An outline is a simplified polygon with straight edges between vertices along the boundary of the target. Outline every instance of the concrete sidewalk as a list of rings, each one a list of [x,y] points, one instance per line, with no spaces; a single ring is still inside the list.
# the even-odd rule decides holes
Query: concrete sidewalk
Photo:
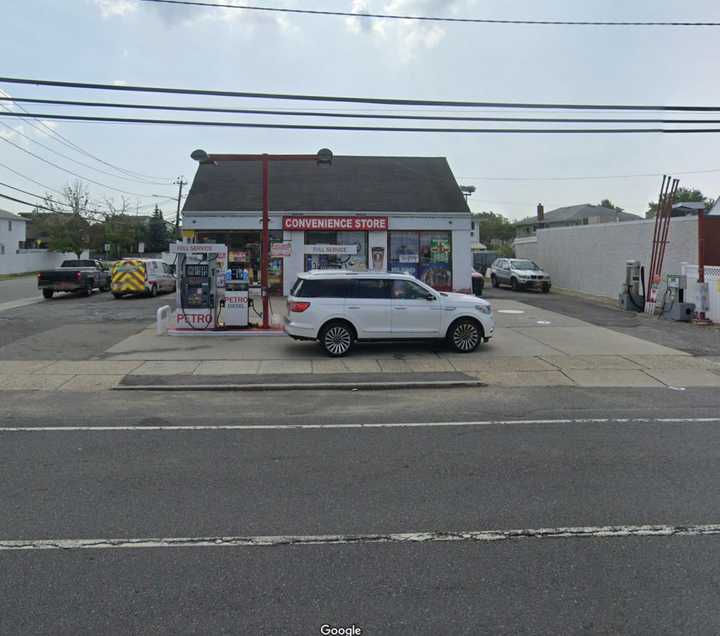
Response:
[[[359,343],[348,357],[340,359],[329,359],[316,343],[295,341],[284,337],[234,337],[212,338],[157,336],[151,327],[111,347],[98,359],[83,361],[0,361],[0,390],[102,391],[123,384],[140,385],[144,376],[148,384],[168,384],[170,376],[179,384],[198,384],[192,378],[200,376],[213,383],[234,382],[243,377],[251,384],[273,383],[290,376],[319,383],[346,382],[355,374],[373,375],[381,383],[392,382],[393,376],[419,374],[426,380],[429,374],[438,382],[458,374],[491,386],[669,387],[720,386],[720,358],[691,356],[683,352],[515,301],[499,300],[495,304],[498,327],[495,338],[470,355],[453,353],[442,343]]]

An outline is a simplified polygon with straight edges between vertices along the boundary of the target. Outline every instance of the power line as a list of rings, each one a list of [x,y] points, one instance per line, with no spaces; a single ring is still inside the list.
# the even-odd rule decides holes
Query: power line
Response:
[[[551,118],[529,117],[525,118],[511,117],[464,116],[393,114],[354,113],[272,109],[241,109],[225,107],[212,107],[181,105],[137,104],[70,100],[61,100],[26,98],[8,98],[0,97],[0,101],[7,100],[28,103],[99,108],[109,108],[147,110],[201,112],[281,116],[319,117],[334,118],[445,121],[486,121],[509,122],[566,123],[649,123],[672,124],[720,124],[720,119],[707,120],[689,119],[641,118]]]
[[[144,198],[149,198],[150,195],[142,194],[124,190],[96,181],[67,169],[32,152],[4,137],[0,137],[0,139],[29,155],[62,171],[89,182],[104,188],[133,196]],[[13,116],[18,115],[15,113],[0,113],[0,117]]]
[[[413,132],[436,133],[473,134],[638,134],[646,133],[659,134],[680,134],[719,133],[720,128],[694,128],[676,129],[654,128],[573,128],[556,129],[548,128],[440,128],[418,127],[364,126],[350,126],[326,125],[240,122],[132,118],[47,114],[32,114],[36,117],[83,122],[97,122],[215,127],[300,130],[356,131],[361,132]],[[14,117],[17,113],[0,113],[0,117]],[[17,146],[25,152],[29,152]]]
[[[153,177],[134,172],[108,162],[96,156],[73,142],[56,130],[50,127],[44,122],[40,120],[34,122],[27,119],[21,118],[31,126],[39,131],[41,126],[47,134],[59,143],[76,152],[90,158],[127,176],[135,176],[156,185],[164,185],[168,182],[158,177]],[[1,90],[0,93],[7,99],[4,101],[16,101],[7,93]],[[30,113],[18,103],[15,103],[17,108],[26,114]],[[9,110],[9,107],[2,107]]]
[[[0,186],[6,187],[24,194],[45,200],[48,197],[41,195],[39,195],[3,182],[0,182]],[[68,204],[58,201],[53,200],[56,204],[68,207],[73,207]]]
[[[0,82],[18,84],[99,90],[195,95],[263,99],[330,102],[415,106],[434,106],[476,108],[499,108],[591,110],[666,111],[709,112],[720,112],[720,106],[682,106],[595,104],[530,103],[444,100],[427,100],[365,97],[327,96],[295,94],[245,92],[147,86],[121,85],[94,83],[0,77]]]
[[[0,122],[1,124],[15,133],[51,152],[56,155],[81,166],[113,178],[125,180],[144,185],[150,185],[150,182],[139,180],[136,178],[115,174],[101,169],[77,160],[48,146],[3,122]],[[163,186],[168,184],[159,184]]]
[[[64,193],[60,191],[50,187],[42,183],[15,170],[9,166],[5,164],[0,162],[0,166],[11,172],[16,175],[45,189],[48,191],[53,192],[61,196],[64,196]]]
[[[348,17],[370,19],[409,20],[429,22],[507,25],[545,25],[568,26],[680,26],[707,27],[720,26],[720,22],[702,21],[592,21],[556,20],[522,20],[478,18],[443,17],[375,13],[342,11],[316,10],[253,6],[249,5],[235,5],[205,2],[193,0],[139,0],[143,2],[152,3],[221,9],[235,9],[251,11],[322,16]]]
[[[46,210],[52,212],[56,212],[58,211],[51,208],[19,199],[6,195],[0,194],[0,198],[6,199],[18,203],[37,209],[41,209]]]
[[[458,179],[469,182],[476,181],[558,181],[591,180],[621,179],[630,178],[655,178],[669,173],[683,175],[720,173],[720,169],[707,169],[709,170],[685,171],[669,171],[653,173],[648,173],[617,175],[568,176],[558,177],[457,177]]]

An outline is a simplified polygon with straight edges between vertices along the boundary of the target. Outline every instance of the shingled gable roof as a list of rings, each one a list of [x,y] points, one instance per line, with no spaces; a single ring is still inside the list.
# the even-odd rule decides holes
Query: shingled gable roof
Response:
[[[617,220],[623,221],[642,220],[639,216],[629,213],[590,204],[580,204],[578,205],[568,206],[555,209],[545,213],[543,222],[547,224],[554,223],[580,221],[584,218],[601,218],[613,222]],[[516,225],[528,225],[538,223],[537,217],[528,217],[520,221],[516,222]]]
[[[270,166],[270,209],[285,212],[408,212],[424,214],[443,213],[470,213],[469,209],[445,157],[401,157],[335,156],[331,165],[317,165],[313,162],[297,161],[273,161]],[[262,210],[261,166],[259,162],[241,161],[199,165],[183,209],[184,213],[205,212],[248,212]]]

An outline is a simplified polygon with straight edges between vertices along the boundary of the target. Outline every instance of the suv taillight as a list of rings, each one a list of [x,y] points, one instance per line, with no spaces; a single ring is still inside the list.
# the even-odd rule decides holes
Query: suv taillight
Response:
[[[301,313],[305,311],[310,307],[311,303],[309,302],[290,302],[288,308],[290,312]]]
[[[81,272],[77,271],[79,272],[76,272],[76,280],[78,280],[78,282],[81,278]]]

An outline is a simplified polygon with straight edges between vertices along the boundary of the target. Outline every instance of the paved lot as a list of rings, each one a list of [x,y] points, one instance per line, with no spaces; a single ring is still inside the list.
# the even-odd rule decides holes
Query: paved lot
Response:
[[[113,345],[141,331],[154,321],[157,308],[166,304],[174,307],[174,294],[162,295],[154,299],[129,297],[116,300],[110,293],[96,293],[89,298],[71,294],[58,295],[51,300],[39,299],[37,303],[11,309],[0,310],[0,374],[3,360],[86,360],[104,356],[106,350]],[[35,299],[39,295],[35,289]]]
[[[148,633],[319,633],[320,624],[360,625],[366,634],[507,633],[718,633],[717,572],[720,565],[720,535],[688,535],[684,527],[715,528],[719,520],[720,400],[715,390],[650,393],[645,389],[558,389],[519,388],[510,395],[496,391],[303,392],[233,396],[146,393],[128,400],[126,395],[110,392],[103,401],[89,395],[14,392],[0,402],[0,464],[3,468],[0,527],[0,632],[9,634]],[[450,539],[447,533],[493,531],[495,540]],[[267,545],[233,545],[229,537],[254,537]],[[640,527],[648,524],[671,536],[651,536]],[[583,526],[583,539],[558,529]],[[97,547],[52,549],[59,542]],[[502,539],[508,530],[521,530],[524,538]],[[542,538],[541,527],[554,532],[555,538]],[[125,540],[126,548],[112,548],[112,540]]]
[[[542,309],[551,311],[644,340],[661,344],[693,355],[704,356],[720,356],[720,326],[700,327],[688,323],[672,322],[632,312],[621,311],[611,300],[606,302],[553,291],[549,294],[543,294],[532,291],[514,292],[505,288],[495,289],[488,287],[485,291],[485,298],[492,301],[514,300]]]
[[[29,276],[18,277],[5,280],[0,280],[0,308],[6,303],[15,301],[32,299],[39,300],[41,296],[37,288],[37,279],[34,274]]]

